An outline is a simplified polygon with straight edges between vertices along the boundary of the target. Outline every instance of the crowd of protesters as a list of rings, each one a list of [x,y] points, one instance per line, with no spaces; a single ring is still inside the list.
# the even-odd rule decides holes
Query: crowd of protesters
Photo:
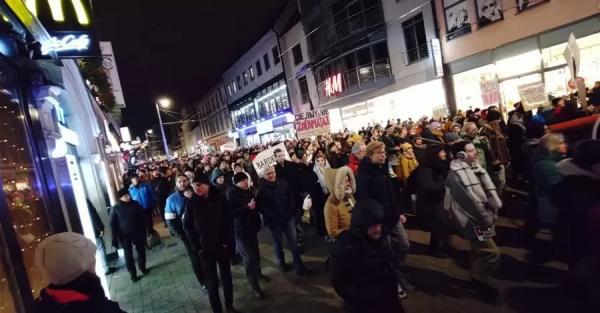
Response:
[[[292,253],[294,269],[299,276],[312,274],[302,261],[302,219],[308,209],[318,234],[331,246],[329,259],[333,288],[343,300],[346,312],[403,312],[401,301],[414,287],[407,277],[406,260],[411,244],[404,224],[413,216],[419,228],[431,233],[429,249],[432,256],[446,258],[451,251],[449,236],[456,233],[471,243],[470,279],[483,301],[494,302],[499,293],[492,280],[500,259],[500,252],[494,241],[495,225],[507,184],[520,183],[530,186],[531,206],[525,231],[533,262],[543,257],[536,247],[535,234],[542,228],[552,229],[557,257],[565,256],[570,267],[569,284],[591,299],[599,291],[596,283],[600,266],[600,142],[596,140],[567,143],[563,135],[549,132],[546,125],[597,113],[591,104],[588,110],[579,110],[569,99],[552,100],[553,107],[533,115],[518,102],[505,120],[496,107],[459,112],[452,118],[389,121],[367,125],[355,133],[326,134],[310,139],[284,141],[287,151],[275,150],[276,164],[257,173],[251,161],[270,145],[246,147],[235,150],[142,164],[134,168],[125,176],[128,187],[119,191],[119,202],[111,211],[111,225],[116,244],[123,247],[128,270],[133,282],[138,279],[132,251],[135,246],[139,270],[146,275],[145,254],[146,237],[153,233],[152,212],[158,211],[166,226],[184,245],[199,283],[208,294],[213,312],[223,312],[218,287],[221,280],[226,312],[238,312],[233,306],[233,286],[230,265],[235,255],[242,256],[248,281],[258,299],[267,297],[261,285],[270,281],[262,274],[257,234],[263,225],[270,230],[280,271],[290,271],[283,252],[283,236]]]

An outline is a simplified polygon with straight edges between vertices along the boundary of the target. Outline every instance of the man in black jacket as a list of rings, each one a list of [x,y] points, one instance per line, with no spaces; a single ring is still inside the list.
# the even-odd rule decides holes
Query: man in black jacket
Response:
[[[192,249],[200,254],[202,266],[204,271],[208,290],[210,303],[214,313],[219,313],[223,312],[219,291],[219,277],[217,273],[217,266],[219,267],[227,312],[232,313],[238,312],[233,306],[233,287],[230,264],[231,258],[235,250],[233,220],[232,212],[225,196],[209,183],[209,178],[205,175],[198,175],[192,182],[194,193],[191,198],[186,201],[184,219],[183,218],[184,229],[188,237]]]
[[[280,269],[283,273],[289,271],[289,266],[286,264],[283,251],[282,238],[284,234],[287,239],[288,245],[293,255],[296,271],[298,275],[307,275],[309,272],[304,266],[300,256],[300,250],[297,244],[296,232],[294,214],[295,214],[294,197],[286,181],[277,179],[277,175],[274,166],[267,166],[263,172],[264,178],[257,193],[257,207],[262,214],[266,225],[268,225],[271,231],[274,243],[274,248],[279,264]]]
[[[266,297],[259,284],[259,278],[267,279],[261,274],[260,259],[260,254],[257,235],[261,227],[261,222],[254,198],[253,192],[249,187],[248,177],[244,172],[239,172],[234,175],[233,181],[235,184],[228,192],[227,197],[234,216],[234,223],[236,246],[244,261],[245,269],[248,280],[258,299],[262,299]]]
[[[106,275],[114,273],[116,269],[110,265],[106,249],[106,246],[103,238],[104,234],[105,227],[97,211],[92,202],[88,199],[85,200],[87,204],[90,217],[94,231],[97,251],[101,254],[101,263]]]
[[[384,313],[400,313],[404,312],[396,290],[397,282],[394,272],[393,261],[388,241],[383,234],[384,214],[383,206],[371,199],[364,199],[358,201],[353,210],[350,231],[342,234],[332,245],[330,255],[332,284],[337,294],[344,299],[344,307],[346,312],[351,313],[373,312]]]
[[[123,188],[116,193],[120,201],[111,209],[110,224],[113,236],[113,246],[121,245],[124,251],[126,264],[128,270],[132,281],[137,282],[138,278],[133,256],[133,247],[134,245],[137,253],[137,261],[139,269],[143,274],[147,274],[145,249],[146,241],[146,231],[147,225],[145,212],[138,202],[131,199],[128,188]]]
[[[401,212],[399,194],[400,190],[393,188],[386,160],[386,150],[385,145],[381,142],[372,142],[367,145],[366,155],[361,162],[358,174],[356,178],[357,182],[357,190],[355,196],[358,202],[362,199],[373,199],[382,206],[384,217],[384,225],[389,232],[389,238],[395,265],[398,283],[398,292],[402,299],[406,297],[406,291],[414,288],[408,281],[403,272],[410,246],[407,233],[403,225],[407,220]]]
[[[165,227],[168,227],[164,216],[165,210],[166,200],[172,190],[172,187],[167,178],[163,174],[159,168],[153,169],[151,183],[154,193],[160,215],[163,220]]]

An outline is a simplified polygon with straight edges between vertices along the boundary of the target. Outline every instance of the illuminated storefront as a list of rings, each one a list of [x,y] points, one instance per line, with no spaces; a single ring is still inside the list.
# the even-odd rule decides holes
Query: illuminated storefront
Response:
[[[261,144],[295,137],[295,132],[293,124],[294,120],[288,95],[287,86],[283,77],[272,80],[261,88],[235,103],[230,110],[234,128],[238,135],[238,143],[243,146],[250,145]]]
[[[67,1],[59,6],[41,5],[42,1],[14,1],[0,2],[2,30],[0,34],[0,125],[2,129],[0,136],[0,249],[6,253],[0,253],[0,312],[32,313],[33,300],[47,284],[34,264],[35,249],[42,240],[53,233],[68,231],[79,232],[94,240],[87,202],[88,198],[101,213],[115,200],[111,195],[116,185],[115,175],[120,171],[112,161],[119,154],[106,147],[110,138],[105,131],[105,125],[84,81],[74,60],[64,58],[99,56],[96,39],[92,31],[91,12],[87,1]],[[104,270],[97,268],[102,280]],[[32,40],[42,44],[37,46]]]
[[[575,91],[568,88],[571,73],[563,54],[566,47],[569,34],[574,32],[581,55],[581,63],[578,76],[583,78],[587,87],[592,87],[595,81],[600,81],[600,26],[596,17],[572,25],[533,37],[529,38],[489,51],[451,63],[452,80],[457,110],[465,110],[501,104],[505,112],[509,112],[520,99],[518,92],[518,87],[527,83],[544,82],[547,94],[555,97],[563,96]],[[482,86],[491,81],[496,85],[498,97],[487,98]]]

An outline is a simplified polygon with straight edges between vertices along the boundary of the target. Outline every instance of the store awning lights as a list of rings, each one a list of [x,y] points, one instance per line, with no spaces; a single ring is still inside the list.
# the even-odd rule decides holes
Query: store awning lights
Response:
[[[288,85],[284,84],[274,90],[273,90],[265,95],[261,97],[256,100],[258,102],[260,102],[272,96],[286,88],[287,86]]]

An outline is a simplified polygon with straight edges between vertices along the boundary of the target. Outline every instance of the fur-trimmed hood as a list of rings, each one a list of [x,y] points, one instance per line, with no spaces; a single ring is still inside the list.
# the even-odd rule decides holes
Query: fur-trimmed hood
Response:
[[[326,168],[324,173],[326,183],[331,195],[335,196],[336,200],[340,201],[344,198],[345,190],[345,186],[343,182],[344,175],[347,175],[351,183],[352,193],[354,194],[356,191],[356,181],[353,172],[348,166],[344,166],[336,169]]]

